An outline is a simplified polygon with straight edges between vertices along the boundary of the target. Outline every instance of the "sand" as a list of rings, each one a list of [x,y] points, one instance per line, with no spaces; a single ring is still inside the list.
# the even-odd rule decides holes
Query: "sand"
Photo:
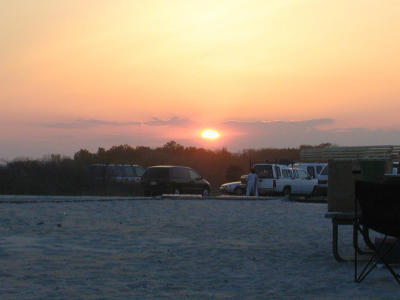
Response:
[[[353,283],[353,263],[337,263],[331,253],[331,220],[323,218],[328,208],[326,204],[297,203],[281,199],[264,201],[212,200],[128,200],[73,202],[51,202],[51,197],[42,197],[47,202],[25,203],[0,203],[0,299],[400,299],[400,288],[386,269],[377,269],[361,284]],[[346,255],[351,253],[351,231],[349,225],[341,233],[341,250]]]

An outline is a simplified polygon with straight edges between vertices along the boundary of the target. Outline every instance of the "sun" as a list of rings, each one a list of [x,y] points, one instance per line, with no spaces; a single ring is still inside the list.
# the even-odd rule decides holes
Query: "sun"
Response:
[[[201,137],[205,139],[211,140],[215,140],[219,138],[222,135],[216,130],[210,129],[206,129],[201,132]]]

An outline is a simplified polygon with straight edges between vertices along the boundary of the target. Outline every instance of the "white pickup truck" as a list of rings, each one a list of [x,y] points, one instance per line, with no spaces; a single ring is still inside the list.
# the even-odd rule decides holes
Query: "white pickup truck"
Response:
[[[253,167],[258,175],[258,191],[260,195],[271,194],[296,195],[302,195],[309,196],[314,192],[318,182],[318,179],[313,179],[308,175],[306,171],[301,169],[291,168],[286,165],[269,163],[257,163],[253,165]],[[245,191],[246,177],[242,176],[242,187]]]
[[[292,173],[289,167],[285,165],[278,164],[264,163],[258,163],[253,165],[253,169],[254,168],[258,176],[258,181],[257,185],[259,194],[263,195],[264,194],[284,193],[286,191],[290,191],[290,188],[292,179],[291,177]]]

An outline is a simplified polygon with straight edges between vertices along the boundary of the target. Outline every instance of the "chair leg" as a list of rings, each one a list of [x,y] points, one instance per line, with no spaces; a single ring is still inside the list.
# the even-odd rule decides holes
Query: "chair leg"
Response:
[[[356,248],[354,246],[354,281],[357,282],[358,275],[357,265],[358,267],[358,252]],[[353,226],[353,244],[356,245],[358,244],[358,223],[356,220]]]
[[[360,283],[376,266],[376,262],[375,264],[371,265],[376,258],[376,254],[374,253],[371,257],[367,264],[364,267],[360,274],[358,274],[358,254],[360,253],[358,247],[358,236],[359,232],[363,233],[363,231],[360,227],[359,223],[356,221],[354,225],[353,232],[354,255],[355,259],[354,260],[354,281],[358,283]]]
[[[381,250],[387,238],[387,235],[385,235],[384,239],[377,249],[375,246],[374,252],[367,264],[364,267],[360,274],[357,274],[357,268],[358,264],[357,257],[357,251],[355,248],[355,282],[361,283],[368,275],[372,270],[374,270],[379,262],[383,263],[392,275],[399,285],[400,283],[400,275],[396,273],[393,269],[385,260],[385,256],[387,256],[399,241],[399,240],[394,243],[385,253],[381,254]],[[358,237],[358,233],[357,230],[363,231],[358,227],[355,233],[354,239],[357,241]]]
[[[376,268],[377,263],[378,251],[379,251],[383,244],[384,243],[382,243],[379,248],[379,249],[373,248],[374,251],[372,255],[367,263],[359,274],[358,273],[357,269],[358,265],[358,261],[357,256],[358,250],[359,249],[355,248],[355,282],[359,283],[364,280],[371,271]],[[358,243],[358,235],[359,231],[363,236],[365,240],[364,235],[366,231],[362,228],[361,228],[359,223],[358,222],[354,225],[355,227],[353,231],[356,246]],[[386,235],[384,239],[385,240],[386,239]]]
[[[373,249],[375,250],[373,254],[367,263],[359,274],[357,269],[358,265],[357,252],[358,252],[356,248],[355,249],[355,282],[359,283],[363,281],[372,270],[375,269],[376,265],[377,255],[377,251],[379,251],[379,249]],[[363,231],[360,227],[359,224],[355,224],[356,227],[354,231],[356,243],[358,240],[358,232],[361,232],[363,235]],[[383,243],[379,246],[381,247]]]
[[[369,248],[373,250],[375,246],[374,245],[370,239],[369,234],[369,228],[366,226],[362,226],[362,230],[363,234],[362,235],[365,243],[368,247]]]
[[[373,245],[369,238],[369,230],[367,227],[358,225],[360,229],[358,229],[362,232],[362,236],[365,243],[368,247],[369,249],[373,249]],[[353,247],[357,250],[358,254],[365,255],[369,254],[373,254],[373,252],[371,251],[366,251],[361,249],[358,243],[358,237],[357,239],[353,239]],[[355,227],[354,229],[353,227],[353,234],[358,232]]]
[[[397,239],[396,242],[393,243],[385,253],[378,257],[379,259],[385,266],[390,272],[398,283],[399,285],[400,283],[400,275],[393,270],[393,269],[384,259],[395,247],[399,242],[399,239]],[[382,246],[387,237],[386,235],[383,241],[382,242]]]

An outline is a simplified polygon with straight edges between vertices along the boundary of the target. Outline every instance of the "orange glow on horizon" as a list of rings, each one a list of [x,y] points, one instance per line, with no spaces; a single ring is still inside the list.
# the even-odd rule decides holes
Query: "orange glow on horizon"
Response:
[[[261,0],[206,0],[132,1],[128,0],[68,1],[41,0],[33,1],[3,1],[0,13],[1,38],[0,45],[0,129],[3,133],[0,144],[0,160],[29,155],[32,148],[38,155],[56,152],[71,154],[82,148],[93,149],[123,144],[157,147],[171,139],[185,146],[191,145],[217,149],[221,147],[232,149],[309,145],[331,142],[341,146],[400,144],[399,128],[400,92],[400,0],[378,1],[355,0],[351,1]],[[328,119],[332,122],[319,124],[318,119]],[[354,138],[349,132],[354,129]]]

